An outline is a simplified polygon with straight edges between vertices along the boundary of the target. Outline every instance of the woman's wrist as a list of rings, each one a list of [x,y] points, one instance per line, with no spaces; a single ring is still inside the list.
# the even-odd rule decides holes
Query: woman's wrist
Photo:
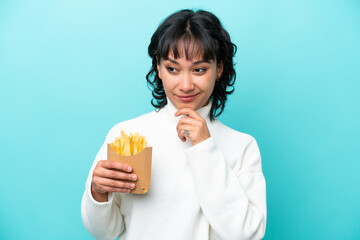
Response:
[[[108,200],[108,192],[102,193],[96,191],[93,185],[91,185],[91,194],[94,200],[96,200],[98,202],[107,202]]]

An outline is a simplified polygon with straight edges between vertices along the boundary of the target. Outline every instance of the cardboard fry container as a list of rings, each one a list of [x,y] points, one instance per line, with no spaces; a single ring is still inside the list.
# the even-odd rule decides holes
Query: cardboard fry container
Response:
[[[153,147],[147,147],[139,153],[135,155],[129,156],[120,155],[112,148],[111,144],[107,144],[107,159],[117,161],[124,164],[128,165],[132,167],[132,173],[136,174],[138,178],[135,183],[136,187],[130,192],[137,194],[144,194],[150,189],[151,175],[152,148]]]

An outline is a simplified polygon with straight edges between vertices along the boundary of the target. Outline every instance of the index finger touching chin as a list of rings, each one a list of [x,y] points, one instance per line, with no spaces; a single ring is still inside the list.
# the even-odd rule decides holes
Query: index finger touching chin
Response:
[[[179,109],[174,115],[176,117],[181,115],[185,115],[190,117],[192,118],[196,118],[200,117],[196,111],[190,108],[181,108],[183,109]]]

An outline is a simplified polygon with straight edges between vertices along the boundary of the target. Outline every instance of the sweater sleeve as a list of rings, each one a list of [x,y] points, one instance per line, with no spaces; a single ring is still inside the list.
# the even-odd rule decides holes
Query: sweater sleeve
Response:
[[[246,148],[244,153],[237,157],[236,162],[240,161],[241,167],[235,170],[230,168],[222,151],[216,145],[213,138],[210,138],[190,148],[186,151],[192,173],[197,194],[202,210],[208,221],[217,239],[262,239],[265,233],[266,223],[266,191],[265,180],[262,171],[260,154],[257,143],[253,138]]]
[[[109,193],[108,198],[108,202],[98,202],[92,197],[91,190],[92,173],[97,164],[100,160],[107,159],[106,146],[105,142],[97,155],[89,173],[85,186],[85,190],[82,198],[81,207],[81,214],[84,226],[91,235],[96,239],[114,239],[118,237],[123,230],[124,226],[123,217],[120,212],[120,200],[118,194]]]

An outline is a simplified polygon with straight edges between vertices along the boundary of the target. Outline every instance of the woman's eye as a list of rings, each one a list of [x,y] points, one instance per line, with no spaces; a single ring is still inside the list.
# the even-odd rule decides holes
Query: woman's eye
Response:
[[[170,72],[176,72],[176,69],[172,67],[167,67],[167,70]]]
[[[194,71],[197,73],[202,73],[206,71],[206,68],[196,68]]]

